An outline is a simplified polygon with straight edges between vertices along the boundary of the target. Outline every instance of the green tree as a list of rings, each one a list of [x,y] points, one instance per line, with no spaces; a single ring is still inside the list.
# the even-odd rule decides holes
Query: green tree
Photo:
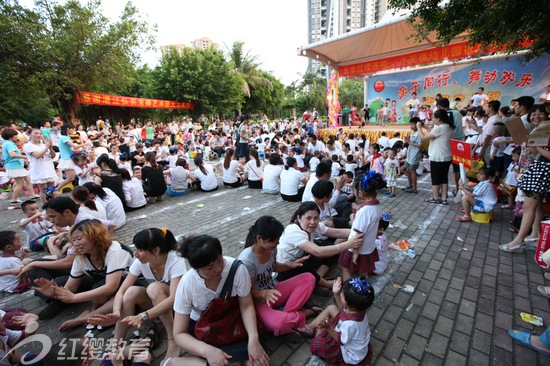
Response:
[[[350,106],[354,104],[359,107],[363,104],[363,82],[354,80],[345,79],[340,82],[339,91],[339,99],[342,105],[347,104]]]
[[[243,100],[241,89],[240,79],[233,73],[231,64],[225,60],[223,53],[212,48],[203,51],[189,48],[184,48],[181,53],[174,49],[162,56],[161,65],[154,70],[154,90],[158,97],[172,100],[183,101],[191,100],[195,102],[195,112],[199,115],[203,113],[226,113],[235,110]]]
[[[251,112],[265,113],[272,112],[277,112],[282,108],[284,97],[284,86],[281,82],[268,72],[262,71],[261,76],[269,80],[271,84],[271,88],[267,86],[261,85],[250,89],[250,98],[246,98],[243,106],[244,110]]]
[[[326,78],[322,76],[320,72],[307,72],[302,75],[302,80],[299,86],[299,91],[298,96],[296,99],[296,107],[298,112],[302,112],[306,110],[312,110],[312,108],[316,108],[317,110],[322,111],[327,109],[326,92],[327,94],[327,83]]]
[[[393,9],[406,9],[412,11],[411,19],[417,31],[417,37],[423,38],[431,32],[435,32],[438,40],[448,43],[454,38],[466,32],[468,33],[467,38],[471,44],[480,44],[484,47],[504,48],[506,53],[512,53],[521,49],[524,41],[533,42],[528,49],[527,59],[538,56],[550,51],[550,34],[547,29],[550,22],[550,15],[547,2],[541,1],[532,1],[527,3],[520,1],[497,1],[451,0],[442,5],[440,0],[389,0],[389,6]]]
[[[235,41],[232,45],[231,49],[228,49],[228,57],[232,65],[233,72],[239,80],[241,85],[241,90],[247,99],[251,97],[251,88],[267,87],[269,89],[273,88],[272,81],[268,78],[266,78],[259,68],[261,64],[257,61],[257,57],[250,54],[250,51],[245,52],[244,46],[244,42],[240,41]],[[239,114],[241,114],[241,107],[239,104],[238,109]]]
[[[0,58],[7,63],[7,67],[21,82],[39,86],[48,98],[52,106],[70,121],[75,117],[79,107],[75,98],[76,92],[90,90],[101,92],[110,92],[128,84],[134,67],[139,60],[140,51],[154,43],[150,27],[132,4],[128,1],[118,21],[112,22],[101,14],[101,0],[91,0],[84,5],[76,0],[67,0],[62,6],[53,0],[36,0],[34,9],[24,9],[16,1],[0,0],[0,24],[3,28],[0,37]]]

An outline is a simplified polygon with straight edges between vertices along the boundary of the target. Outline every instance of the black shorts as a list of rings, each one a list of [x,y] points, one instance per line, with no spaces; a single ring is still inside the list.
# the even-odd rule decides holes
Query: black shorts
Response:
[[[452,163],[453,168],[453,172],[455,173],[459,173],[460,172],[460,168],[459,164]]]
[[[439,162],[431,161],[430,164],[431,169],[431,173],[432,185],[448,184],[448,180],[449,168],[451,164],[451,161],[445,162]]]

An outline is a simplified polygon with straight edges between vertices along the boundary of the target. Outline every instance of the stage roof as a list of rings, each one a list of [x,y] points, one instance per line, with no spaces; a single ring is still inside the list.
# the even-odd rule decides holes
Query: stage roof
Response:
[[[445,47],[437,47],[442,43],[438,42],[434,31],[420,41],[412,37],[416,32],[408,21],[409,13],[400,15],[394,16],[377,24],[358,30],[302,47],[298,49],[298,54],[323,63],[334,69],[340,69],[340,76],[368,75],[378,71],[389,70],[462,58],[477,55],[478,47],[467,47],[467,34],[465,33],[454,39]]]

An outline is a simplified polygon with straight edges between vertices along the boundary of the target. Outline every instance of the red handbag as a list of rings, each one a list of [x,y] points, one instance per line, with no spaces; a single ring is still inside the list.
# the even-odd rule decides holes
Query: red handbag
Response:
[[[239,260],[235,260],[232,265],[230,271],[222,289],[220,297],[213,300],[208,307],[204,310],[196,323],[194,331],[196,338],[208,344],[216,347],[236,343],[247,339],[248,335],[242,319],[239,304],[238,296],[231,296],[234,278],[237,268],[242,262]],[[260,318],[256,315],[257,319],[258,334],[261,334],[266,330]]]

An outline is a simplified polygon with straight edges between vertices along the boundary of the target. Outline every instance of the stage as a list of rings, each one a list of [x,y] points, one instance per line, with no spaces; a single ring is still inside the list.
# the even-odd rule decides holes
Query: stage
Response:
[[[351,133],[362,135],[364,134],[367,139],[372,143],[376,143],[381,136],[382,132],[386,132],[386,136],[391,139],[397,131],[400,133],[400,138],[411,135],[413,131],[410,129],[409,124],[388,124],[387,126],[383,127],[376,125],[369,125],[360,128],[356,127],[351,127],[345,126],[333,128],[326,128],[318,131],[320,136],[325,142],[328,140],[328,136],[335,135],[341,127],[348,136]]]

